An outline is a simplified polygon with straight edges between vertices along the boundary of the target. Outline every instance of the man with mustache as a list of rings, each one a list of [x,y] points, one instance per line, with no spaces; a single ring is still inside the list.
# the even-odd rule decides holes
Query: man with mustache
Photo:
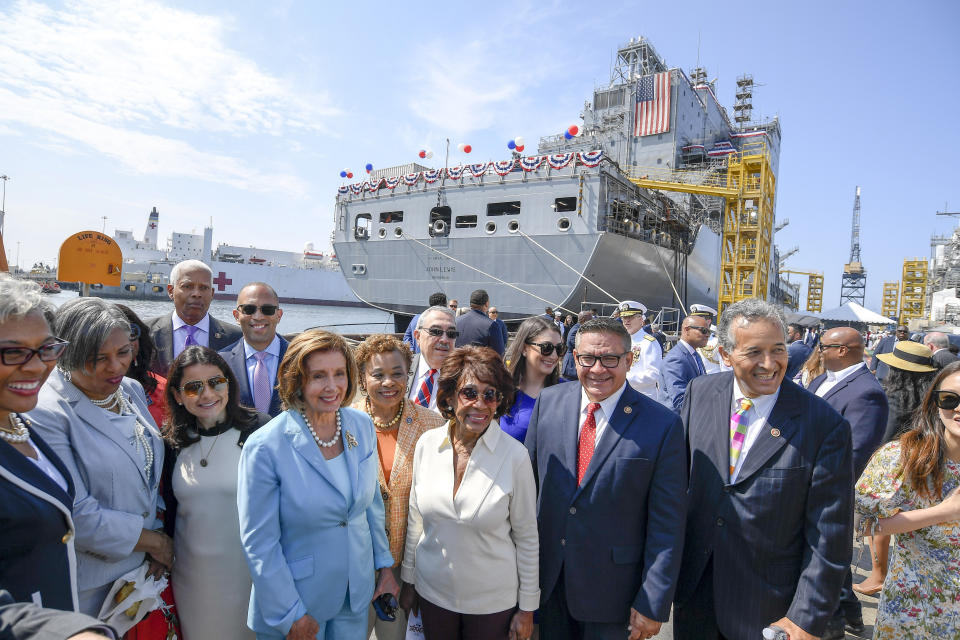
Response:
[[[454,348],[459,333],[455,322],[456,318],[454,311],[448,307],[437,305],[429,308],[420,315],[414,337],[420,347],[420,353],[415,355],[412,362],[408,382],[408,397],[421,406],[437,411],[436,396],[436,384],[439,370],[443,362]]]

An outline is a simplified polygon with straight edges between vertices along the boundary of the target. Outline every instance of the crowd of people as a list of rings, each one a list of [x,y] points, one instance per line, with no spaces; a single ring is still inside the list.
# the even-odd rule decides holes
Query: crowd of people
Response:
[[[167,289],[176,309],[160,318],[140,319],[127,307],[97,298],[78,298],[53,311],[33,284],[0,275],[0,621],[0,629],[40,630],[70,638],[122,637],[105,613],[119,603],[131,620],[123,638],[403,639],[414,626],[429,640],[636,640],[656,637],[672,614],[676,640],[757,639],[767,627],[780,627],[792,640],[835,639],[865,629],[857,592],[880,595],[874,638],[948,638],[960,631],[960,367],[943,333],[911,341],[905,326],[873,343],[850,326],[814,331],[788,324],[778,307],[751,298],[717,311],[693,304],[673,343],[652,323],[641,301],[622,301],[611,317],[551,310],[520,321],[512,338],[485,290],[473,291],[465,308],[437,292],[401,338],[377,333],[354,345],[336,333],[313,328],[286,339],[278,333],[282,304],[268,283],[250,282],[238,294],[232,325],[209,316],[213,274],[201,261],[176,264]],[[850,565],[855,530],[869,539],[873,571],[855,585]],[[139,613],[118,591],[129,584],[136,594],[145,583],[156,584],[158,607]]]

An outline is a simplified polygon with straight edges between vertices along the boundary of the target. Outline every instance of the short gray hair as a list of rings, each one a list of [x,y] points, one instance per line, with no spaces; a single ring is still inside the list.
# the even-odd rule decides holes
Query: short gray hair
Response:
[[[179,280],[182,274],[189,271],[200,270],[206,271],[209,275],[212,282],[212,271],[210,267],[200,260],[190,259],[178,263],[172,268],[169,280],[170,284],[176,284]]]
[[[436,306],[432,306],[423,311],[418,318],[416,329],[422,328],[424,319],[428,314],[435,312],[440,312],[446,314],[452,322],[456,323],[456,313],[447,306],[437,305]]]
[[[931,345],[939,349],[948,348],[950,343],[946,334],[942,332],[932,332],[925,335],[923,340],[924,344]]]
[[[588,320],[581,325],[575,337],[575,348],[579,350],[581,339],[584,334],[595,333],[602,333],[611,334],[619,337],[623,343],[624,351],[630,351],[632,346],[632,337],[622,324],[613,319],[600,317]]]
[[[11,319],[19,319],[35,312],[43,314],[49,324],[53,317],[52,307],[43,297],[40,286],[35,282],[17,279],[6,273],[0,273],[0,325]]]
[[[771,322],[780,327],[786,342],[787,328],[785,315],[781,309],[772,303],[756,298],[749,298],[732,304],[723,311],[719,320],[717,333],[719,344],[728,354],[736,348],[736,341],[733,334],[734,329],[759,320],[765,320]]]
[[[83,297],[69,301],[58,309],[54,323],[54,333],[60,338],[70,343],[59,358],[59,366],[67,371],[85,370],[88,362],[96,356],[106,338],[118,328],[129,332],[131,325],[124,313],[115,305],[97,297]]]

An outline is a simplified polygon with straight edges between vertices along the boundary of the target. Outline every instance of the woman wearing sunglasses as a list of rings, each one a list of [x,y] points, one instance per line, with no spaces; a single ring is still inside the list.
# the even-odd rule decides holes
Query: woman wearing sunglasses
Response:
[[[533,630],[533,612],[539,604],[539,542],[536,518],[536,491],[529,454],[522,444],[506,435],[496,421],[512,403],[515,387],[498,354],[488,347],[462,346],[444,360],[438,379],[438,408],[448,421],[447,427],[427,431],[419,440],[414,455],[406,547],[402,565],[401,608],[421,613],[426,640],[528,640]]]
[[[564,380],[559,375],[560,364],[565,350],[565,345],[555,325],[542,316],[535,316],[523,321],[504,358],[516,389],[515,400],[508,410],[500,419],[499,423],[502,430],[520,442],[524,441],[530,417],[537,399],[542,390]]]
[[[172,573],[172,581],[182,630],[186,638],[254,638],[245,623],[249,601],[251,581],[240,539],[237,500],[238,468],[241,448],[249,435],[270,420],[269,416],[240,405],[236,377],[221,356],[209,348],[193,346],[182,351],[171,366],[166,392],[169,414],[164,426],[164,434],[171,447],[171,461],[164,466],[164,484],[170,491],[165,493],[167,531],[172,532],[177,560]]]
[[[895,534],[894,552],[878,606],[874,640],[910,638],[927,639],[954,638],[960,628],[960,361],[941,370],[926,393],[909,429],[898,439],[883,446],[875,453],[856,486],[856,509],[862,518],[861,528],[867,533]]]
[[[18,602],[35,602],[43,607],[72,611],[77,607],[76,559],[71,512],[74,488],[68,469],[33,427],[26,413],[36,406],[39,392],[66,345],[55,338],[48,323],[49,310],[37,284],[14,279],[5,273],[0,275],[0,521],[4,524],[0,540],[0,584]]]
[[[384,500],[386,532],[394,562],[392,569],[398,582],[405,541],[414,449],[421,436],[428,430],[444,424],[443,418],[435,412],[416,404],[406,397],[406,384],[413,355],[408,345],[389,335],[378,334],[370,336],[356,347],[355,356],[359,370],[361,396],[352,406],[369,415],[375,427],[378,446],[379,470],[379,489]],[[404,639],[406,630],[405,618],[401,612],[393,622],[380,620],[372,607],[368,619],[368,632],[375,630],[377,640]]]
[[[66,465],[76,490],[73,512],[76,536],[79,611],[96,617],[114,581],[147,561],[152,576],[169,571],[173,563],[172,540],[162,532],[157,512],[158,488],[164,455],[163,442],[148,409],[141,384],[125,376],[135,356],[129,321],[115,305],[98,298],[77,298],[61,306],[55,315],[54,334],[70,343],[60,356],[58,366],[41,390],[37,407],[29,415],[36,429]]]

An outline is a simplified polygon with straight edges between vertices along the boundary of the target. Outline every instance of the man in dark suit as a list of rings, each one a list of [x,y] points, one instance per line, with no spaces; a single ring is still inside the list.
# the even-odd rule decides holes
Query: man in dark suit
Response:
[[[551,640],[633,640],[653,637],[668,618],[679,565],[685,513],[686,475],[682,427],[675,413],[634,390],[626,381],[633,357],[630,334],[615,320],[601,318],[584,322],[577,334],[575,353],[579,381],[545,388],[533,409],[525,444],[530,452],[539,489],[538,516],[540,539],[541,637]]]
[[[43,608],[32,603],[16,603],[8,591],[0,591],[0,640],[51,640],[63,638],[70,640],[94,640],[115,639],[120,636],[110,627],[96,619],[81,613],[56,609]]]
[[[661,365],[665,385],[665,389],[675,411],[679,413],[687,386],[692,379],[700,375],[706,374],[705,366],[697,350],[705,346],[710,336],[710,320],[700,315],[690,315],[683,320],[681,328],[681,336],[677,343],[667,354],[664,358]]]
[[[896,329],[895,336],[885,336],[879,340],[873,351],[873,355],[868,365],[870,370],[875,373],[878,380],[883,381],[889,371],[889,366],[877,358],[878,355],[886,353],[892,353],[897,342],[901,340],[909,340],[909,335],[908,328],[904,325],[899,325]]]
[[[958,359],[949,349],[950,344],[949,339],[945,333],[939,332],[930,332],[925,335],[922,343],[932,351],[932,358],[937,367],[941,369]]]
[[[151,365],[151,371],[165,377],[173,360],[188,346],[206,346],[219,351],[236,342],[243,335],[236,325],[221,322],[208,315],[208,309],[213,298],[212,273],[207,265],[197,260],[188,260],[179,263],[172,268],[167,288],[168,294],[175,306],[173,314],[156,317],[146,322],[151,338],[156,348],[154,361]]]
[[[289,342],[275,331],[283,313],[275,290],[267,283],[255,282],[244,286],[238,295],[236,308],[233,313],[240,326],[243,336],[240,340],[220,353],[231,368],[238,381],[241,404],[276,417],[282,410],[277,387],[277,372]]]
[[[859,332],[849,326],[826,330],[819,344],[826,372],[811,381],[808,390],[825,400],[849,422],[852,436],[853,479],[858,479],[865,468],[870,457],[881,444],[888,417],[888,405],[885,393],[880,384],[864,364],[864,342]],[[848,565],[845,576],[839,606],[824,638],[843,638],[844,625],[853,633],[860,634],[864,630],[861,605],[852,588],[852,574]]]
[[[458,334],[455,322],[455,312],[446,306],[439,305],[428,308],[420,315],[414,336],[422,351],[414,356],[407,382],[408,398],[423,407],[437,411],[436,383],[438,374],[444,360],[453,350]]]
[[[417,327],[417,325],[421,314],[415,314],[412,318],[405,331],[403,338],[403,342],[407,343],[411,348],[414,354],[420,353],[419,345],[413,334]],[[439,306],[447,306],[447,298],[445,292],[436,292],[429,297],[428,302],[428,307]]]
[[[497,308],[493,306],[490,306],[487,313],[488,317],[492,320],[500,332],[504,345],[506,345],[509,339],[509,332],[504,322],[499,317],[499,313]]]
[[[788,362],[785,376],[788,380],[792,380],[796,376],[800,369],[812,353],[812,347],[804,341],[804,329],[799,325],[792,323],[788,325],[787,335],[788,341]]]
[[[470,298],[470,310],[458,318],[456,324],[459,335],[456,342],[456,347],[467,345],[485,346],[493,349],[503,356],[506,347],[499,329],[487,315],[487,311],[489,307],[489,296],[485,290],[479,289],[472,292]]]
[[[723,312],[718,329],[720,355],[732,371],[697,377],[689,384],[681,414],[686,432],[690,468],[686,535],[674,611],[675,640],[752,640],[760,637],[764,628],[773,623],[785,630],[792,640],[811,640],[822,635],[837,607],[844,574],[849,564],[853,508],[852,446],[849,425],[829,404],[784,378],[788,361],[785,320],[778,307],[754,298],[732,304]]]
[[[566,344],[567,348],[563,360],[561,374],[566,380],[573,380],[577,378],[577,372],[573,354],[575,347],[576,336],[581,325],[593,317],[593,313],[589,309],[579,312],[577,319],[577,323],[572,326],[568,332],[566,338]]]

